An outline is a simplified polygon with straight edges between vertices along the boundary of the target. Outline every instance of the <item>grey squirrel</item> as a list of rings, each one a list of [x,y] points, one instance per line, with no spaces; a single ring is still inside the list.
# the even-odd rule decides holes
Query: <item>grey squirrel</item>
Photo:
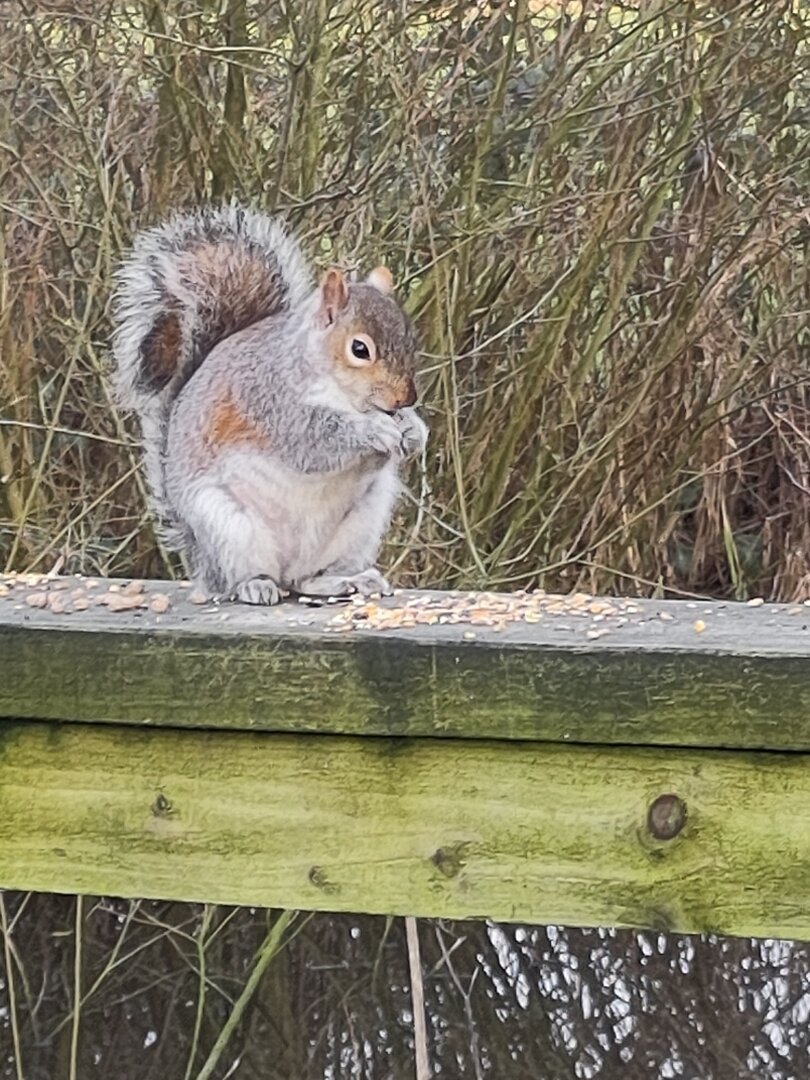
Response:
[[[312,596],[389,593],[391,588],[374,563],[399,490],[400,461],[423,451],[428,429],[414,410],[417,339],[411,322],[394,297],[391,273],[379,266],[362,282],[350,282],[340,270],[330,269],[316,288],[297,242],[276,219],[234,205],[173,218],[139,234],[117,274],[113,345],[116,383],[122,402],[140,416],[148,483],[156,511],[166,525],[169,544],[187,550],[195,577],[208,593],[256,604],[278,603],[284,590]]]

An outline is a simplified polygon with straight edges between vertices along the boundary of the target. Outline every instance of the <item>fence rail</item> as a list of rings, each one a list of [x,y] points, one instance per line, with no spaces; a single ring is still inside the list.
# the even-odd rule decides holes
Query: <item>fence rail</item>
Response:
[[[342,911],[637,927],[810,938],[810,607],[645,601],[513,594],[404,593],[385,601],[315,607],[291,602],[270,610],[204,603],[188,588],[163,582],[136,583],[17,577],[0,580],[0,887]]]

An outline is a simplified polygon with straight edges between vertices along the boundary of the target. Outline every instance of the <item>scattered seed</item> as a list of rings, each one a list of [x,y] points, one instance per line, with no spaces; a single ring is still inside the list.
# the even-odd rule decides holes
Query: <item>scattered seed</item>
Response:
[[[99,604],[106,606],[110,612],[134,611],[146,605],[143,596],[126,596],[120,593],[109,593],[99,598]]]
[[[694,628],[695,632],[700,633],[704,632],[706,628],[706,624],[703,620],[699,619],[695,621],[693,628]]]
[[[514,593],[471,592],[445,595],[418,595],[409,597],[396,606],[377,604],[370,598],[353,598],[352,603],[331,621],[329,628],[344,631],[362,627],[369,630],[401,629],[417,625],[446,625],[469,624],[486,627],[498,633],[513,623],[537,624],[545,617],[567,616],[594,624],[616,619],[621,609],[609,600],[599,600],[586,593],[567,595],[547,595],[542,589],[531,592],[521,590]],[[556,629],[571,630],[569,624],[557,624]]]
[[[12,574],[11,576],[15,579],[15,583],[19,586],[35,587],[39,585],[46,584],[48,580],[47,575],[32,573],[27,574]]]

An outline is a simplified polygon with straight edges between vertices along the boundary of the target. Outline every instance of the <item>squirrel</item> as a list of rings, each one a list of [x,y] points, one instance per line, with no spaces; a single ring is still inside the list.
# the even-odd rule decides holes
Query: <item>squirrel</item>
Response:
[[[308,596],[390,595],[391,587],[374,564],[399,491],[399,463],[425,449],[427,428],[414,409],[417,338],[412,322],[394,297],[392,275],[380,265],[363,281],[351,281],[340,269],[329,269],[316,287],[298,244],[280,220],[234,204],[176,216],[137,235],[116,276],[113,345],[116,387],[122,404],[140,417],[147,481],[155,511],[164,524],[167,545],[187,551],[194,578],[208,594],[255,604],[276,604],[286,591]]]

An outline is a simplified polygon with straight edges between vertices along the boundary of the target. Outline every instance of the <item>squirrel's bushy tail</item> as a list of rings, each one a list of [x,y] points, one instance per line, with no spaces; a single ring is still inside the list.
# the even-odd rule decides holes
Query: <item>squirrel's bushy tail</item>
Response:
[[[164,520],[171,515],[165,501],[161,458],[172,400],[219,341],[270,315],[297,308],[312,291],[312,280],[297,243],[278,220],[234,205],[174,216],[165,224],[140,232],[116,275],[113,346],[116,386],[122,405],[137,412],[140,417],[148,481],[157,510]]]

